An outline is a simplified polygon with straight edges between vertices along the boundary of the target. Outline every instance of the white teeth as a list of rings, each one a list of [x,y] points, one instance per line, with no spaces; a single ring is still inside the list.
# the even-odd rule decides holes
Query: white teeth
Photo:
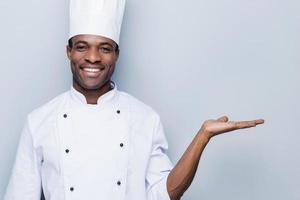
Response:
[[[97,68],[83,68],[83,71],[90,72],[98,72],[101,70]]]

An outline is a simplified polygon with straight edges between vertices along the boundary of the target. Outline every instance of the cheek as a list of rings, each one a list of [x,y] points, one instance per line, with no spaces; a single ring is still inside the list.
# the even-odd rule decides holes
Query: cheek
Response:
[[[80,61],[79,61],[75,59],[70,59],[70,64],[71,70],[73,74],[74,75],[78,76],[80,74],[80,70],[79,65],[80,67]]]
[[[84,55],[76,53],[72,53],[70,57],[70,61],[72,66],[74,65],[75,67],[79,66],[82,61],[82,59],[84,56]]]
[[[102,61],[110,65],[112,65],[116,63],[117,59],[116,55],[111,55],[113,54],[105,55],[106,54],[102,55]]]

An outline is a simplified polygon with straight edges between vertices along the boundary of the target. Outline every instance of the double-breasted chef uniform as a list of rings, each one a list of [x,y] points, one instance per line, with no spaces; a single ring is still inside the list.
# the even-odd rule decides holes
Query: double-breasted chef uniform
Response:
[[[35,110],[28,115],[25,127],[22,133],[12,174],[4,200],[39,200],[43,189],[46,200],[87,200],[91,199],[104,200],[168,200],[169,197],[166,186],[167,177],[172,167],[171,163],[165,153],[167,149],[167,144],[159,116],[149,107],[128,94],[117,90],[116,86],[112,83],[113,89],[100,97],[96,105],[87,104],[85,97],[72,87],[69,91],[64,93],[45,105]],[[125,0],[70,0],[70,38],[82,34],[88,34],[106,37],[111,39],[118,45],[125,4]]]
[[[100,97],[97,105],[87,104],[84,96],[73,88],[54,99],[45,105],[35,110],[28,115],[26,124],[22,133],[12,174],[4,200],[39,200],[42,187],[46,200],[84,200],[88,199],[115,200],[168,200],[169,196],[166,187],[167,176],[172,168],[172,164],[165,153],[167,149],[167,143],[159,116],[148,106],[126,93],[119,91],[115,85],[112,90]]]

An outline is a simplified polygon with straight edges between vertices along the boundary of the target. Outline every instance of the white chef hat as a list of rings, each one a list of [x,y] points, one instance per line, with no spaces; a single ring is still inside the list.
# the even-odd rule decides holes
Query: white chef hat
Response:
[[[121,28],[122,21],[125,7],[126,0],[70,0],[70,32],[69,39],[76,35],[85,34],[97,35],[109,38],[113,40],[119,45],[119,40]]]

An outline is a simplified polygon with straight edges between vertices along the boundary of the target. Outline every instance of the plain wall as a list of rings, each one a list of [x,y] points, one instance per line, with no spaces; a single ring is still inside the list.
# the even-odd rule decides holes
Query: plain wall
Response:
[[[300,128],[299,124],[300,116],[300,33],[300,0],[208,0],[187,0],[183,1],[165,0],[142,1],[138,0],[128,0],[121,38],[121,52],[114,78],[119,88],[133,95],[153,107],[161,116],[169,143],[169,154],[172,161],[176,163],[193,138],[205,119],[216,118],[226,114],[233,120],[244,120],[264,117],[267,123],[256,128],[229,133],[213,138],[204,151],[197,174],[192,185],[182,199],[187,200],[205,199],[210,200],[228,199],[233,200],[263,200],[267,199],[280,200],[300,200],[300,168]],[[1,88],[0,121],[0,198],[3,196],[11,171],[21,130],[26,116],[30,111],[45,103],[57,95],[70,88],[71,82],[71,75],[65,49],[68,37],[68,1],[56,0],[30,0],[26,1],[2,0],[0,4],[0,19],[1,31],[0,40]]]

